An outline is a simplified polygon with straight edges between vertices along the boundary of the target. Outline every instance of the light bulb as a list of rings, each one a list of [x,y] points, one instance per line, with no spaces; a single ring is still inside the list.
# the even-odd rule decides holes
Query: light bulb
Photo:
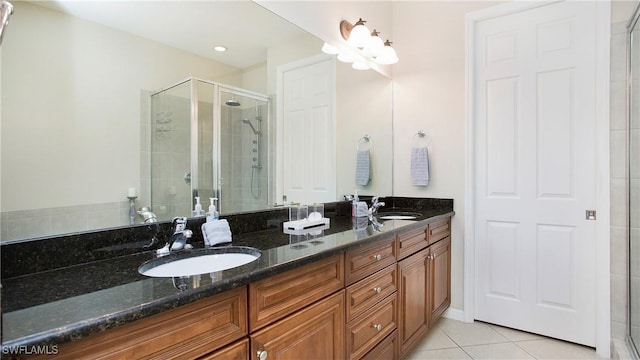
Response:
[[[366,22],[360,19],[351,30],[349,37],[347,41],[348,44],[354,47],[363,48],[366,44],[369,38],[371,37],[369,29],[363,24]]]

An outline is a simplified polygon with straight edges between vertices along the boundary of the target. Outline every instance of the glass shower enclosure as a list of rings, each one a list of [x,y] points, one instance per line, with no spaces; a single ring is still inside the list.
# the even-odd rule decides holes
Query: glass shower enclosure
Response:
[[[270,102],[268,96],[237,88],[230,87],[200,79],[190,78],[179,83],[152,94],[151,99],[151,137],[150,141],[151,209],[160,220],[169,220],[175,216],[192,216],[196,196],[200,197],[203,210],[207,210],[211,198],[218,198],[218,210],[222,213],[228,213],[266,208],[269,203],[269,124]]]
[[[629,120],[628,125],[629,133],[628,158],[629,162],[628,173],[628,207],[628,231],[629,238],[628,249],[629,256],[628,263],[629,267],[628,300],[628,342],[635,357],[639,359],[638,352],[640,345],[640,3],[636,8],[635,13],[628,27],[629,31],[628,36],[628,85],[629,95],[628,102]]]

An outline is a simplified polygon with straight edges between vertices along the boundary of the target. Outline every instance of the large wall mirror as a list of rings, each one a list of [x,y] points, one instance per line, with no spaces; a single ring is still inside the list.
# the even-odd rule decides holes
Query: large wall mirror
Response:
[[[264,170],[259,176],[265,181],[259,206],[254,202],[244,208],[241,200],[223,208],[223,213],[254,210],[284,203],[288,177],[309,173],[310,169],[291,169],[286,166],[284,155],[314,153],[300,152],[300,147],[327,147],[332,156],[324,159],[327,171],[317,171],[305,181],[332,185],[331,192],[312,201],[335,201],[357,189],[362,194],[391,195],[392,151],[391,80],[373,71],[360,71],[322,55],[320,51],[323,41],[250,1],[13,1],[15,9],[0,49],[1,81],[1,241],[14,241],[129,225],[129,190],[135,188],[135,208],[150,206],[154,181],[152,167],[171,167],[189,161],[183,154],[167,152],[159,165],[152,163],[152,139],[158,132],[152,125],[168,121],[167,112],[151,104],[153,95],[191,78],[218,85],[225,91],[201,90],[211,101],[212,108],[225,109],[223,104],[235,97],[256,103],[264,95],[269,101],[242,111],[234,125],[244,133],[249,145],[260,142]],[[282,121],[287,112],[295,112],[296,97],[290,97],[295,81],[286,86],[286,74],[311,60],[327,59],[333,86],[330,133],[322,135],[331,140],[320,143],[314,137],[321,129],[310,130],[309,141],[284,141],[293,128]],[[365,185],[356,185],[356,152],[359,147],[371,148],[370,181]],[[256,197],[251,188],[253,165],[249,165],[227,173],[224,187],[249,181],[246,198]],[[187,193],[187,207],[172,212],[164,209],[163,218],[179,215],[189,215],[191,194]],[[175,89],[173,99],[190,97],[191,92]],[[189,131],[180,132],[175,120],[173,137],[192,136]],[[182,174],[175,184],[165,184],[167,188],[186,185]],[[227,51],[219,53],[212,50],[215,45],[227,46]],[[296,160],[311,164],[318,159],[302,157]],[[212,172],[211,166],[200,166],[203,172]],[[365,134],[372,141],[362,144]],[[204,194],[203,207],[209,204]]]

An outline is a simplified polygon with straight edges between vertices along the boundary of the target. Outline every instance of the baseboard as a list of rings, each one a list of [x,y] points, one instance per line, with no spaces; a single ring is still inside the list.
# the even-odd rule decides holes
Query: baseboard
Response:
[[[455,309],[450,307],[441,315],[446,318],[459,321],[464,322],[464,311],[459,309]]]

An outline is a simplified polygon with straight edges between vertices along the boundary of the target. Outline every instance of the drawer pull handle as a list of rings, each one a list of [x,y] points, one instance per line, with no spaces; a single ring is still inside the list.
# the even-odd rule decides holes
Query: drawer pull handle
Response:
[[[373,256],[373,259],[377,261],[381,260],[382,259],[382,255],[378,254],[377,254]]]
[[[257,352],[257,356],[259,360],[267,360],[268,356],[268,355],[267,351],[263,350],[258,350]]]
[[[374,287],[373,289],[376,294],[380,294],[382,290],[381,287]]]
[[[372,326],[375,330],[380,331],[381,331],[382,327],[381,324],[375,324]]]

